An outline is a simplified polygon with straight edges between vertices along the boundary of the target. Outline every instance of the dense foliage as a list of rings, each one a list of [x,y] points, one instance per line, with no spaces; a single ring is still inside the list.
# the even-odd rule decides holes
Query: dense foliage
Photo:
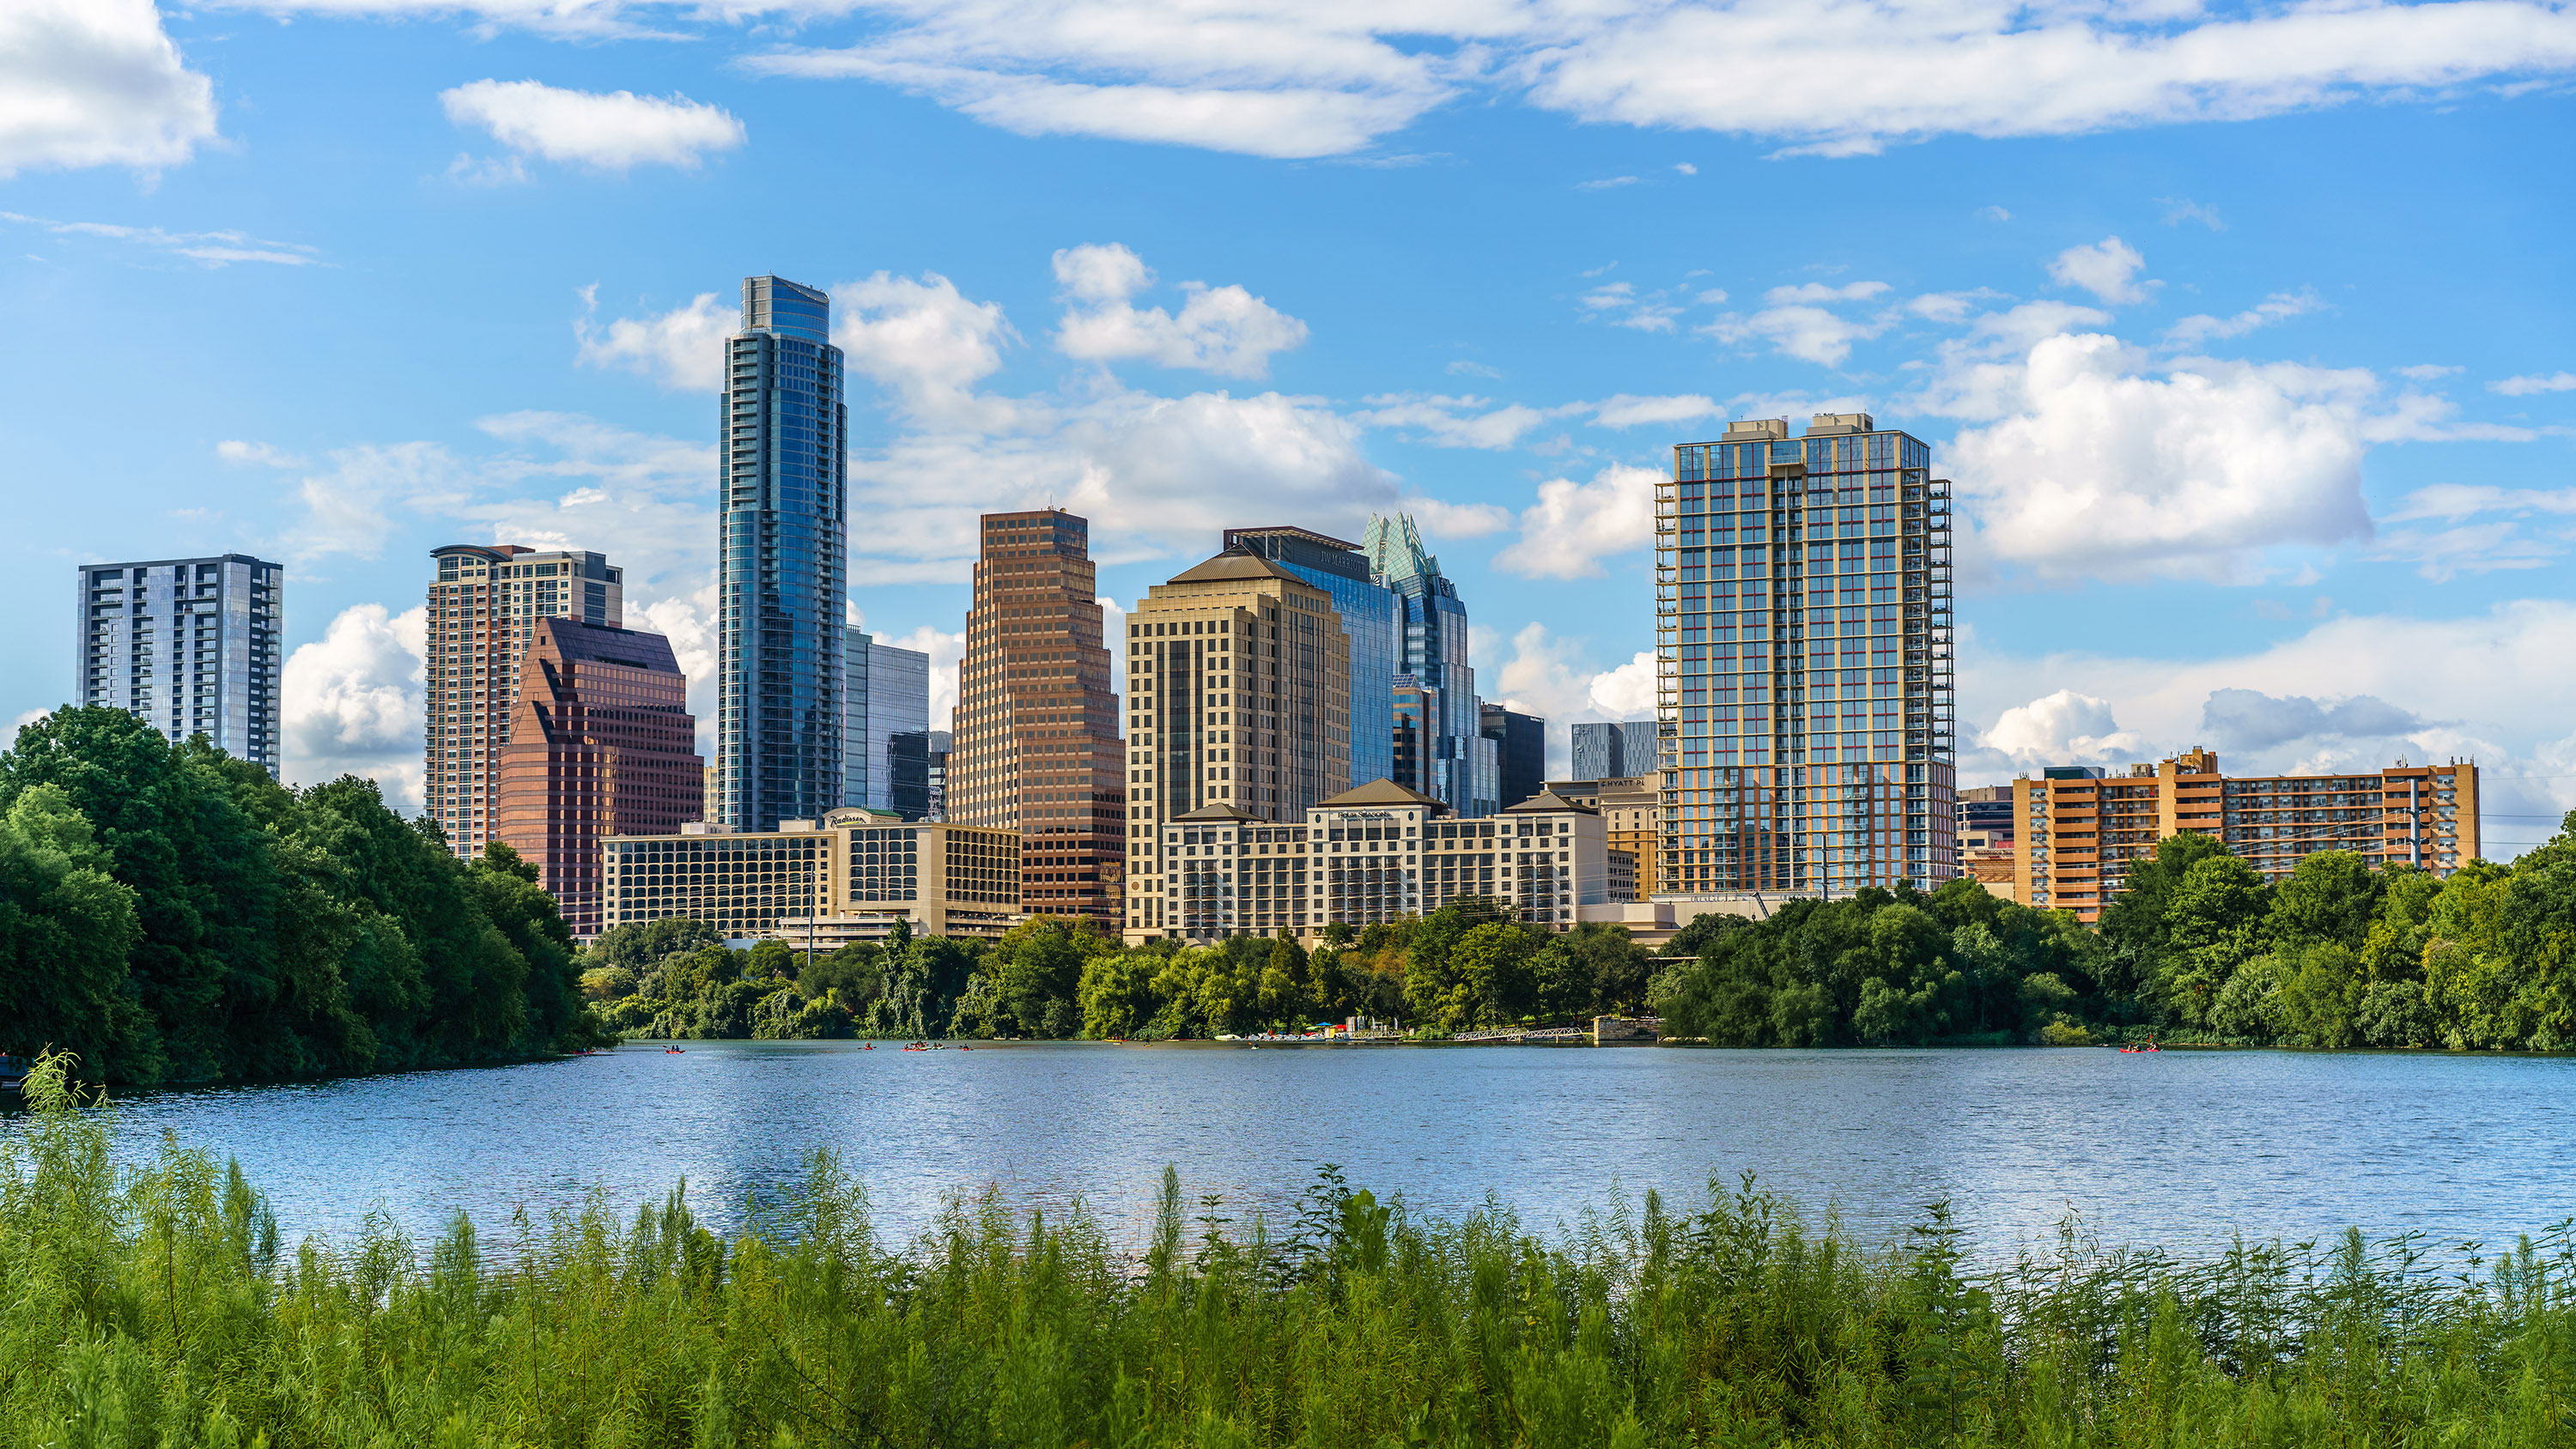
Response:
[[[624,1222],[604,1201],[489,1253],[463,1218],[425,1251],[378,1220],[354,1243],[284,1250],[274,1220],[243,1176],[174,1143],[134,1168],[117,1168],[104,1130],[40,1075],[38,1119],[0,1155],[0,1448],[156,1445],[179,1449],[368,1445],[794,1449],[799,1445],[1248,1449],[1252,1446],[2033,1446],[2411,1445],[2528,1449],[2576,1444],[2576,1260],[2561,1237],[2487,1256],[2430,1254],[2417,1242],[2242,1247],[2204,1265],[2092,1249],[2071,1230],[2053,1251],[1983,1272],[1940,1207],[1892,1250],[1817,1231],[1748,1184],[1676,1213],[1652,1196],[1544,1240],[1494,1208],[1458,1222],[1424,1220],[1326,1174],[1279,1232],[1189,1207],[1168,1170],[1152,1237],[1140,1257],[1115,1253],[1091,1218],[1018,1217],[997,1199],[960,1200],[908,1251],[872,1234],[862,1193],[820,1156],[803,1191],[730,1241],[698,1225],[680,1193]]]
[[[1448,1031],[1531,1022],[1580,1022],[1601,1011],[1635,1010],[1643,1001],[1652,959],[1620,929],[1590,926],[1561,937],[1502,918],[1490,905],[1471,902],[1400,923],[1332,933],[1333,943],[1310,950],[1291,940],[1244,936],[1193,949],[1166,942],[1128,949],[1086,922],[1060,917],[1033,917],[990,944],[899,935],[883,945],[864,942],[811,958],[784,941],[731,951],[705,924],[683,920],[623,926],[607,932],[580,958],[580,979],[612,1029],[647,1037],[878,1038],[958,1037],[1189,1039],[1297,1030],[1354,1016]]]
[[[1659,977],[1655,995],[1672,1033],[1732,1045],[1902,1044],[1968,1040],[2081,1042],[2141,1038],[2297,1045],[2557,1050],[2576,1046],[2576,814],[2556,839],[2507,866],[2478,861],[2445,879],[2408,867],[2375,870],[2349,852],[2311,854],[2275,887],[2208,835],[2175,835],[2137,865],[2095,932],[2068,914],[2016,906],[1961,880],[1928,895],[1870,890],[1833,902],[1792,901],[1764,922],[1703,916],[1673,944],[1691,960]]]
[[[122,710],[65,709],[24,727],[0,761],[0,1003],[0,1052],[29,1055],[49,1046],[76,1052],[84,1075],[128,1084],[264,1079],[513,1058],[602,1039],[574,984],[572,938],[532,869],[501,845],[473,863],[456,860],[434,825],[401,821],[371,782],[348,777],[298,792],[196,740],[176,747]]]

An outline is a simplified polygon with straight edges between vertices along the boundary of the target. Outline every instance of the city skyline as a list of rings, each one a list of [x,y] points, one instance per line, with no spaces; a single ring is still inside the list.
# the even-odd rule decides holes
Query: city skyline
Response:
[[[2491,853],[2509,857],[2576,794],[2564,691],[2531,666],[2576,640],[2560,514],[2576,382],[2563,324],[2575,286],[2547,245],[2576,201],[2513,162],[2566,123],[2557,51],[2466,40],[2474,7],[2369,5],[2338,25],[2414,35],[2365,74],[2289,15],[2258,21],[2261,75],[2192,72],[2234,20],[2091,11],[2021,30],[1970,17],[1935,35],[1891,11],[1877,40],[1838,30],[1792,58],[1716,4],[1640,51],[1637,18],[1583,17],[1541,42],[1509,15],[1490,36],[1394,36],[1378,18],[1265,10],[1266,60],[1219,90],[1167,55],[1120,74],[961,13],[952,32],[820,8],[583,5],[579,36],[488,0],[439,12],[282,0],[279,26],[148,4],[62,8],[63,132],[0,131],[1,288],[48,345],[11,358],[8,441],[27,476],[81,481],[27,490],[21,613],[50,616],[58,566],[236,550],[288,568],[281,762],[304,782],[356,769],[424,808],[425,635],[409,561],[453,540],[599,550],[627,569],[633,624],[670,637],[712,752],[722,648],[711,433],[739,277],[776,272],[827,292],[848,402],[850,624],[932,657],[934,720],[948,701],[980,514],[1058,504],[1093,519],[1102,596],[1123,605],[1239,527],[1286,524],[1356,540],[1371,513],[1409,512],[1473,609],[1479,694],[1552,721],[1548,774],[1565,772],[1563,723],[1651,713],[1651,491],[1672,447],[1742,419],[1864,410],[1930,444],[1959,488],[1961,781],[2214,746],[2248,770],[2383,768],[2398,754],[2483,761]],[[1869,86],[1681,97],[1673,77],[1776,59],[1826,68],[1868,53]],[[0,697],[0,730],[67,697],[42,630]],[[1174,132],[1134,103],[1165,91],[1220,109],[1284,107],[1272,121]],[[965,69],[913,90],[866,58],[894,43],[959,45]],[[134,55],[144,89],[82,106],[89,55]],[[1944,61],[1975,65],[1977,104],[1916,84]],[[2409,176],[2410,226],[2383,226],[2391,174]],[[1990,66],[1995,55],[2070,43],[2062,64]],[[109,350],[142,336],[157,350],[148,370]],[[1146,13],[1112,0],[1101,35]]]

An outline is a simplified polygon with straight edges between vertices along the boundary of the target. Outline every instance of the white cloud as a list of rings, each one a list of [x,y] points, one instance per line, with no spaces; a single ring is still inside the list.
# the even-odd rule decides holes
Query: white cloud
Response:
[[[1579,578],[1599,575],[1604,557],[1648,547],[1653,537],[1654,489],[1664,476],[1654,470],[1614,463],[1599,470],[1589,482],[1579,483],[1561,477],[1540,483],[1537,501],[1520,514],[1520,538],[1496,556],[1497,567],[1525,577]]]
[[[423,808],[424,609],[416,606],[396,616],[380,603],[350,606],[335,617],[320,640],[299,646],[282,668],[283,776],[291,783],[310,786],[350,773],[378,781],[396,808],[416,812]]]
[[[1489,660],[1478,663],[1480,691],[1511,709],[1539,715],[1548,721],[1548,771],[1559,778],[1569,767],[1571,722],[1653,718],[1656,700],[1655,660],[1650,652],[1640,650],[1625,662],[1603,670],[1589,662],[1588,640],[1555,635],[1544,623],[1530,622],[1511,637],[1512,654],[1498,664]]]
[[[2027,768],[2068,764],[2107,765],[2135,757],[2145,746],[2139,736],[2119,729],[2110,700],[2063,689],[2003,711],[1994,725],[1983,732],[1980,745],[2009,757],[2014,764]]]
[[[2143,302],[2152,283],[2141,285],[2135,277],[2145,264],[2142,254],[2113,236],[2094,244],[2069,247],[2052,260],[2047,269],[2051,278],[2062,285],[2080,287],[2107,304]]]
[[[1684,308],[1673,301],[1671,293],[1660,290],[1641,294],[1634,284],[1623,281],[1598,285],[1576,299],[1581,316],[1642,331],[1671,332]]]
[[[125,166],[149,173],[190,160],[197,146],[217,139],[217,114],[210,78],[187,68],[151,0],[14,0],[0,8],[0,179],[28,169]]]
[[[215,451],[219,459],[231,464],[264,466],[278,468],[303,467],[303,459],[267,443],[237,440],[223,440],[216,444]]]
[[[1647,424],[1669,426],[1715,415],[1721,410],[1711,398],[1698,395],[1642,396],[1619,394],[1595,404],[1594,422],[1597,426],[1622,429]]]
[[[2224,230],[2224,223],[2214,208],[2186,198],[2165,198],[2160,202],[2164,206],[2163,221],[2168,225],[2178,225],[2186,221],[2198,223],[2213,231]]]
[[[1001,368],[1003,348],[1020,340],[998,304],[970,302],[946,277],[926,272],[919,280],[878,272],[865,280],[834,286],[834,342],[843,349],[849,368],[894,391],[904,409],[916,419],[944,422],[993,421],[996,400],[977,398],[973,386]]]
[[[1978,210],[1975,214],[1977,218],[1998,222],[2009,222],[2012,218],[2012,212],[1999,205],[1989,205]]]
[[[2393,369],[2397,375],[2419,382],[2428,382],[2459,373],[2466,369],[2453,365],[2417,364]]]
[[[664,388],[711,392],[720,385],[724,363],[724,340],[740,327],[740,308],[719,304],[717,293],[700,293],[690,303],[661,314],[614,319],[601,328],[593,322],[597,286],[583,288],[585,312],[573,321],[578,361],[585,365],[620,368],[653,378]]]
[[[2576,531],[2563,523],[2533,531],[2526,520],[2561,519],[2576,514],[2576,487],[2547,490],[2509,489],[2485,485],[2439,484],[2412,491],[2383,520],[2392,526],[2440,519],[2447,527],[2387,527],[2369,556],[2377,560],[2412,563],[2424,578],[2441,583],[2462,574],[2546,567],[2564,555]]]
[[[1839,304],[1874,300],[1890,290],[1886,282],[1864,281],[1837,287],[1816,283],[1774,287],[1764,294],[1765,307],[1749,315],[1725,314],[1702,330],[1720,341],[1738,344],[1764,340],[1784,355],[1829,367],[1840,367],[1856,342],[1879,336],[1895,323],[1899,312],[1892,308],[1865,319],[1850,319],[1830,309]]]
[[[98,238],[123,242],[184,257],[215,269],[235,262],[298,266],[314,264],[320,260],[319,250],[307,245],[266,240],[239,231],[173,232],[159,228],[90,222],[68,222],[0,210],[0,220],[41,228],[56,236],[70,238]]]
[[[1977,549],[2051,577],[2178,575],[2224,579],[2250,574],[2260,550],[2282,544],[2322,545],[2370,538],[2371,523],[2359,491],[2374,382],[2368,373],[2198,359],[2154,375],[2140,352],[2102,334],[2061,334],[2042,339],[2017,363],[1983,366],[1956,408],[1995,407],[1994,421],[1960,431],[1949,449],[1949,467],[1965,500],[1973,504]]]
[[[2183,317],[2166,330],[2168,340],[2192,346],[2214,338],[2234,338],[2279,321],[2320,310],[2324,304],[2311,292],[2275,293],[2254,307],[2225,318],[2204,314]]]
[[[2576,390],[2576,373],[2561,371],[2549,376],[2531,375],[2516,376],[2486,384],[2490,391],[2507,396],[2520,396]]]
[[[1624,175],[1614,177],[1590,180],[1576,184],[1575,189],[1582,191],[1595,191],[1613,189],[1636,184],[1641,179],[1633,175]]]
[[[1473,376],[1499,381],[1504,375],[1500,369],[1486,364],[1460,358],[1447,363],[1445,370],[1452,375]]]
[[[1697,175],[1697,168],[1693,163],[1683,162],[1674,164],[1672,169],[1678,173],[1687,176]]]
[[[694,170],[708,154],[740,147],[748,135],[741,122],[720,108],[681,97],[640,96],[628,91],[597,93],[551,87],[534,80],[506,82],[486,78],[442,92],[439,97],[451,123],[482,128],[514,152],[603,171],[623,172],[637,165],[660,164]]]
[[[1068,303],[1057,336],[1057,347],[1068,356],[1096,362],[1138,358],[1166,367],[1198,369],[1221,375],[1255,379],[1267,376],[1270,354],[1300,346],[1308,336],[1306,324],[1275,309],[1237,284],[1212,288],[1201,282],[1183,282],[1186,299],[1177,317],[1158,307],[1141,311],[1133,305],[1133,296],[1153,284],[1153,273],[1123,244],[1077,246],[1054,254],[1054,270]]]
[[[1497,405],[1489,399],[1472,396],[1389,394],[1365,398],[1368,407],[1351,415],[1351,421],[1363,427],[1408,430],[1416,439],[1440,446],[1498,450],[1515,446],[1525,434],[1564,410],[1543,410],[1520,404]]]

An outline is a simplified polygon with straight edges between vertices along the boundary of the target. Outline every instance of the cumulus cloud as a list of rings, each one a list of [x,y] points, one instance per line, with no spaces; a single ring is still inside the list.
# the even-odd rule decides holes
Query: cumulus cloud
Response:
[[[1890,290],[1885,282],[1863,281],[1837,287],[1811,283],[1770,288],[1764,295],[1765,307],[1749,315],[1725,314],[1702,330],[1724,343],[1767,342],[1784,355],[1825,366],[1840,367],[1856,342],[1880,336],[1899,316],[1897,309],[1883,309],[1869,317],[1854,319],[1832,309],[1839,305],[1875,300]]]
[[[304,459],[267,443],[241,440],[223,440],[216,444],[215,451],[219,459],[230,464],[286,468],[301,467]]]
[[[2214,338],[2234,338],[2273,323],[2319,310],[2324,304],[2311,292],[2275,293],[2254,307],[2224,318],[2206,314],[2187,316],[2174,323],[2165,334],[2168,340],[2187,345],[2195,345]]]
[[[2419,715],[2367,694],[2326,702],[2310,696],[2276,696],[2246,688],[2224,688],[2212,691],[2203,707],[2202,730],[2223,749],[2260,750],[2324,735],[2364,738],[2407,736],[2427,726]]]
[[[31,169],[123,166],[151,173],[190,160],[196,148],[217,138],[217,114],[210,78],[187,68],[151,0],[15,0],[0,8],[0,179]]]
[[[596,284],[583,289],[584,313],[573,320],[578,360],[582,365],[619,368],[652,378],[666,389],[712,391],[720,385],[724,364],[724,339],[739,328],[740,308],[721,304],[716,293],[700,293],[687,304],[664,313],[614,319],[602,326],[595,322]]]
[[[2108,765],[2136,755],[2145,747],[2139,736],[2120,729],[2110,700],[2061,688],[2055,692],[2002,711],[1995,724],[1984,731],[1980,743],[2025,768],[2072,764]]]
[[[1511,638],[1512,654],[1498,664],[1488,661],[1479,665],[1480,691],[1517,711],[1537,714],[1548,721],[1548,770],[1559,777],[1569,766],[1570,722],[1653,718],[1656,706],[1655,662],[1651,652],[1641,650],[1624,662],[1604,669],[1591,663],[1588,640],[1557,635],[1541,622],[1523,625]]]
[[[1577,298],[1578,313],[1586,319],[1642,331],[1672,332],[1685,307],[1671,290],[1640,291],[1634,284],[1625,281],[1602,284],[1588,290]]]
[[[1020,340],[997,303],[977,303],[962,296],[950,280],[934,272],[910,279],[881,271],[862,281],[841,284],[831,289],[835,308],[833,336],[852,370],[892,390],[905,410],[918,419],[960,422],[992,417],[989,401],[975,398],[973,386],[1001,368],[1004,349]]]
[[[2082,288],[2107,304],[2143,302],[2154,283],[2140,284],[2136,274],[2145,267],[2143,255],[2113,235],[2098,243],[2068,247],[2049,263],[2048,271],[2051,278],[2062,285]]]
[[[1520,404],[1505,405],[1470,395],[1385,394],[1366,398],[1366,407],[1350,416],[1360,426],[1404,431],[1417,440],[1445,447],[1462,447],[1497,450],[1514,446],[1529,432],[1563,410],[1544,410]]]
[[[1595,404],[1593,420],[1596,426],[1619,429],[1649,424],[1667,426],[1715,416],[1720,409],[1712,399],[1699,395],[1642,396],[1619,394]]]
[[[2370,538],[2373,528],[2360,494],[2360,460],[2368,445],[2375,383],[2368,373],[2198,359],[2156,373],[2139,351],[2103,334],[2060,334],[2041,339],[2016,361],[1978,366],[1947,402],[1947,411],[1993,419],[1960,431],[1948,451],[1950,472],[1973,511],[1979,547],[1991,557],[2056,577],[2170,574],[2222,579],[2247,575],[2262,549],[2283,544],[2323,545]]]
[[[535,80],[505,82],[487,78],[441,92],[440,100],[451,123],[481,128],[515,153],[602,171],[624,172],[638,165],[659,164],[694,170],[708,154],[738,148],[748,136],[741,122],[722,109],[680,96],[641,96],[629,91],[597,93],[551,87]]]
[[[1521,576],[1573,579],[1600,575],[1604,557],[1648,547],[1653,538],[1654,490],[1664,476],[1654,470],[1615,463],[1600,469],[1588,483],[1558,477],[1539,484],[1537,501],[1521,513],[1519,538],[1495,557],[1497,566]]]
[[[334,618],[320,640],[299,646],[282,665],[283,774],[290,784],[309,785],[352,774],[378,781],[397,809],[422,810],[425,614],[421,606],[393,615],[383,604],[367,603],[347,608]]]
[[[1153,274],[1128,247],[1112,244],[1079,246],[1055,253],[1054,271],[1068,304],[1055,340],[1060,351],[1074,358],[1097,361],[1140,359],[1165,367],[1194,369],[1239,378],[1266,378],[1271,354],[1300,346],[1309,334],[1305,323],[1278,311],[1237,284],[1214,288],[1197,281],[1181,283],[1186,299],[1177,317],[1159,307],[1139,310],[1132,298],[1153,284]]]
[[[2576,390],[2576,373],[2561,371],[2551,375],[2521,375],[2487,383],[2489,391],[2508,396],[2520,396]]]

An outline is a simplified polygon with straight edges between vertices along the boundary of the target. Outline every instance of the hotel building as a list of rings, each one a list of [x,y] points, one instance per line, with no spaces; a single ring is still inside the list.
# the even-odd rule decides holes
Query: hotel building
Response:
[[[1347,790],[1352,752],[1349,706],[1350,644],[1328,593],[1275,562],[1239,548],[1218,555],[1152,588],[1128,618],[1128,863],[1123,934],[1133,943],[1179,930],[1165,869],[1172,862],[1165,825],[1209,805],[1232,806],[1251,819],[1286,825],[1302,821],[1308,809]]]
[[[176,744],[202,732],[217,749],[278,774],[280,767],[280,696],[283,566],[237,554],[82,566],[76,574],[75,698],[80,705],[124,709]]]
[[[1656,552],[1659,722],[1667,781],[1659,884],[1665,893],[1841,892],[1908,879],[1927,890],[1959,873],[1955,841],[1949,484],[1930,476],[1929,447],[1903,432],[1877,429],[1868,414],[1817,414],[1803,438],[1791,439],[1785,419],[1733,423],[1719,441],[1678,446],[1672,481],[1658,487]]]
[[[1581,906],[1610,902],[1626,878],[1610,857],[1599,813],[1546,791],[1492,818],[1455,820],[1444,802],[1382,779],[1341,794],[1306,811],[1301,825],[1264,821],[1221,801],[1187,813],[1162,825],[1167,926],[1160,933],[1196,943],[1239,934],[1318,937],[1334,922],[1361,927],[1427,914],[1460,899],[1478,898],[1534,928],[1571,931]]]
[[[2012,898],[2028,905],[2072,910],[2088,924],[2121,891],[2133,862],[2152,857],[2159,841],[2180,832],[2214,835],[2270,881],[2279,882],[2308,854],[2333,850],[2355,852],[2373,867],[2412,866],[2446,876],[2479,856],[2478,768],[2472,761],[2325,775],[2226,778],[2213,751],[2195,749],[2152,765],[2138,763],[2119,776],[2089,767],[2059,767],[2013,782]]]
[[[554,618],[537,619],[518,671],[517,698],[505,743],[497,749],[494,833],[533,866],[576,938],[591,939],[603,929],[601,842],[609,836],[669,834],[702,816],[703,760],[695,753],[695,722],[686,705],[686,681],[664,636]]]
[[[539,620],[561,618],[608,629],[622,628],[622,573],[598,553],[506,545],[453,545],[431,550],[436,573],[428,591],[426,631],[425,790],[430,817],[440,825],[456,855],[474,857],[498,834],[500,754],[511,738],[522,661],[530,649]]]
[[[921,822],[901,822],[863,810],[839,808],[818,821],[790,820],[773,832],[737,833],[706,825],[657,836],[612,838],[604,844],[605,926],[679,918],[707,921],[728,938],[849,939],[882,936],[898,917],[917,935],[996,938],[1020,919],[1020,844],[1014,832]]]
[[[943,814],[951,822],[1017,831],[1025,852],[1022,897],[1035,912],[1087,916],[1114,930],[1121,922],[1127,836],[1126,755],[1085,519],[1060,509],[985,515],[945,772]],[[927,734],[921,742],[927,808]]]

